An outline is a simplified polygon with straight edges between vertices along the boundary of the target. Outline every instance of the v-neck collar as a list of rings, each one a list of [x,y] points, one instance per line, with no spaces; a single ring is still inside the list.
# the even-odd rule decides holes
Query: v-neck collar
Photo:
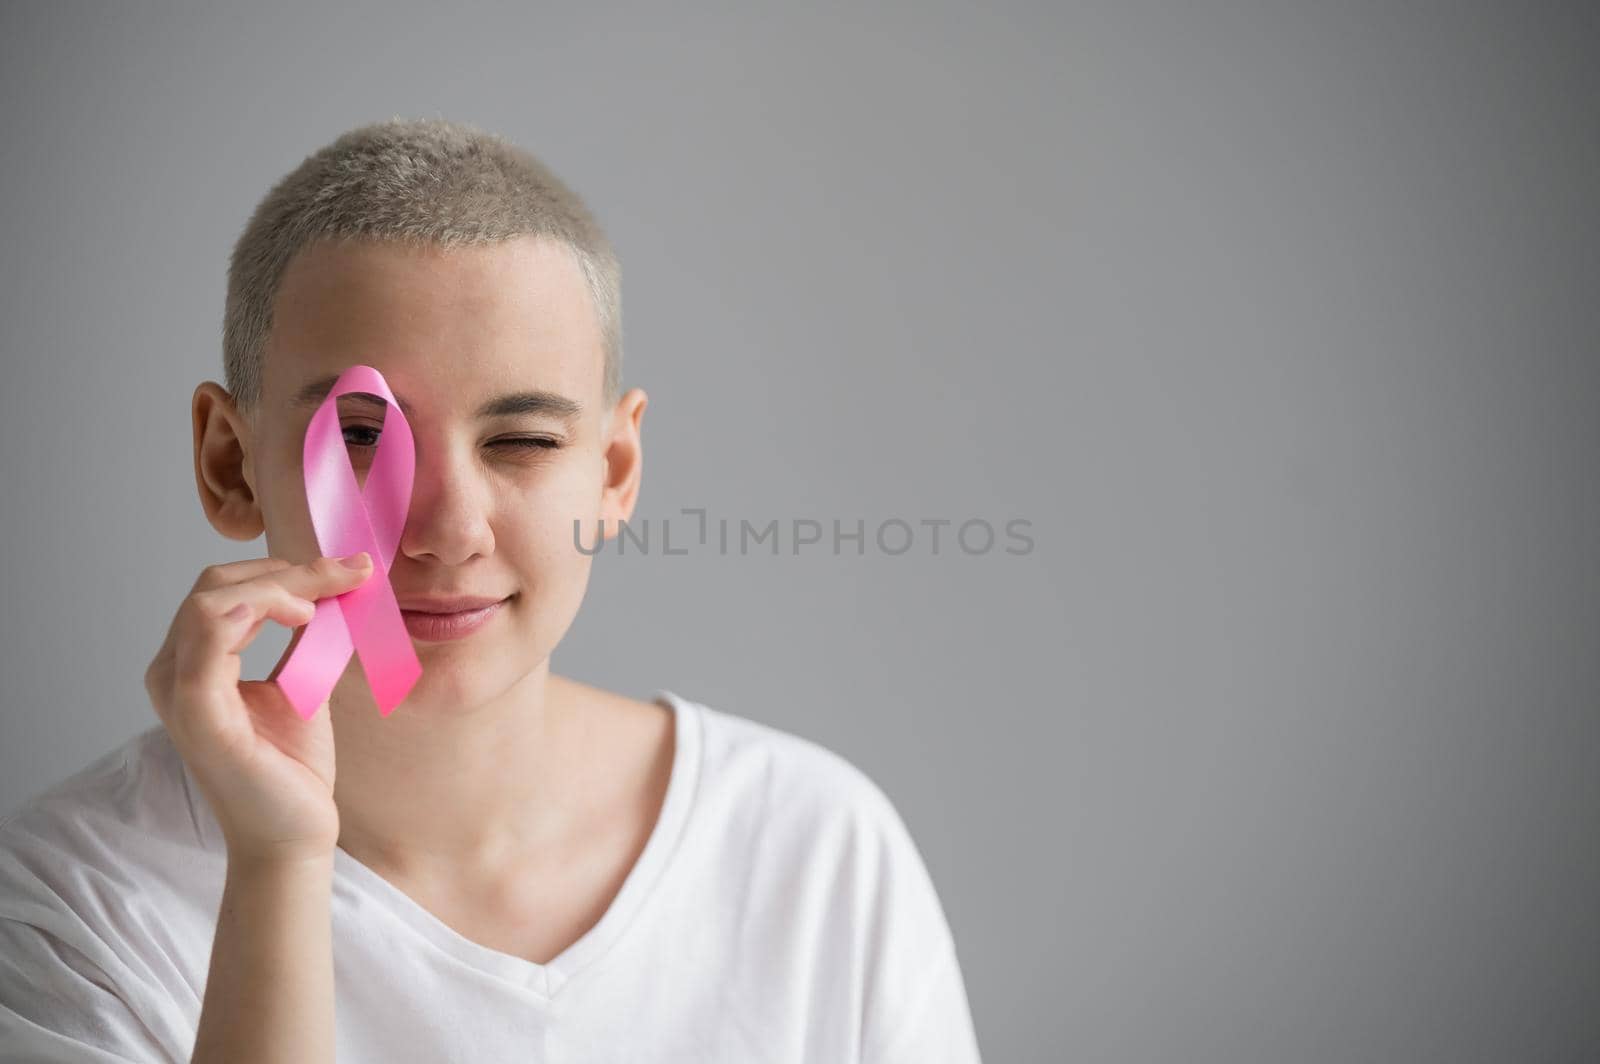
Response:
[[[335,847],[335,898],[359,905],[361,893],[377,897],[387,911],[456,959],[546,998],[556,995],[564,985],[616,941],[646,900],[674,851],[687,822],[701,766],[702,724],[697,705],[668,690],[657,689],[652,700],[673,710],[675,724],[673,761],[666,793],[650,837],[600,921],[544,965],[488,947],[463,935],[344,849]]]

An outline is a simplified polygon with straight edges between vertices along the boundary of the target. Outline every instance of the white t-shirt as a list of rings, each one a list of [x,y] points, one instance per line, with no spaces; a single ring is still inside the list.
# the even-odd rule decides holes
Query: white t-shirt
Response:
[[[668,789],[653,834],[601,921],[543,966],[471,941],[342,849],[335,851],[332,902],[337,1060],[342,1064],[693,1062],[856,1064],[981,1064],[952,934],[922,859],[895,807],[875,783],[842,756],[808,739],[659,690],[655,698],[675,710],[677,743]],[[155,725],[0,820],[0,1062],[189,1061],[198,1025],[227,860],[218,825],[162,725]]]

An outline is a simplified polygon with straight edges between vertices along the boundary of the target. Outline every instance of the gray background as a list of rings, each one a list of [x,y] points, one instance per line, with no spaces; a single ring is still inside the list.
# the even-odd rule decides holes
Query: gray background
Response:
[[[625,382],[650,392],[640,522],[698,506],[733,521],[1031,520],[1031,554],[932,552],[846,554],[604,556],[556,669],[640,697],[661,687],[823,742],[877,779],[910,825],[951,918],[986,1061],[1571,1061],[1600,1055],[1600,597],[1597,42],[1594,5],[1172,4],[739,8],[713,6],[257,9],[7,4],[0,12],[5,197],[0,202],[0,536],[4,540],[0,803],[9,807],[154,721],[140,681],[176,604],[202,564],[263,553],[214,535],[195,500],[187,403],[198,380],[218,380],[226,254],[268,184],[347,127],[393,115],[457,117],[502,132],[538,153],[588,198],[624,259]],[[250,652],[259,678],[288,640],[279,629]]]

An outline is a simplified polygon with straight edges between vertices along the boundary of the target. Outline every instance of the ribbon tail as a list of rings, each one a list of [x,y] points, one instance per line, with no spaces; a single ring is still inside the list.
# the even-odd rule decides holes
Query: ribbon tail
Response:
[[[316,600],[313,618],[306,626],[294,650],[274,679],[302,720],[309,720],[329,697],[346,668],[353,651],[352,639],[338,597]]]
[[[345,609],[354,643],[376,703],[385,718],[407,697],[421,675],[422,670],[391,585],[376,574],[346,597],[353,600]]]

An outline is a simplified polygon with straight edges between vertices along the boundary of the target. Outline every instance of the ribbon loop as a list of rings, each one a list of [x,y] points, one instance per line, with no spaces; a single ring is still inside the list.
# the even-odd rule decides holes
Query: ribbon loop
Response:
[[[345,369],[312,417],[305,435],[303,461],[308,508],[322,555],[338,557],[366,550],[373,560],[373,572],[361,585],[345,593],[316,601],[314,615],[275,679],[298,714],[307,721],[330,696],[354,652],[359,654],[365,677],[385,718],[410,693],[422,671],[388,577],[407,516],[415,474],[414,437],[381,372],[364,364]],[[342,434],[337,405],[338,396],[353,392],[374,394],[388,403],[381,435],[364,487],[358,484]]]

